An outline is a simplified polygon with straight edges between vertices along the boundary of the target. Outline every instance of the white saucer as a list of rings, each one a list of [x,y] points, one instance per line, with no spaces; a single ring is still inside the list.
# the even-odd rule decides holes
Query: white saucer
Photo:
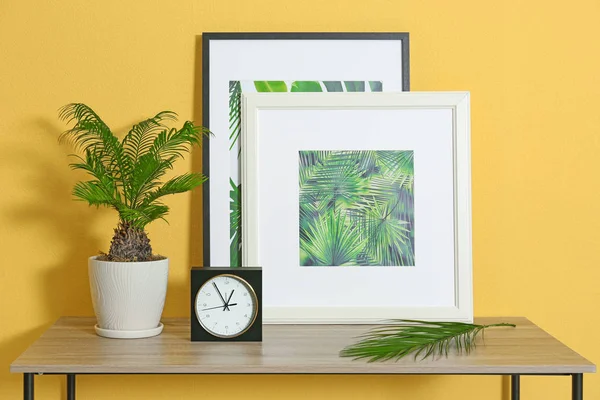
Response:
[[[108,338],[123,339],[127,339],[146,338],[155,336],[159,335],[162,331],[165,326],[161,323],[158,324],[160,325],[155,328],[144,330],[113,330],[100,328],[96,323],[95,328],[97,335]]]

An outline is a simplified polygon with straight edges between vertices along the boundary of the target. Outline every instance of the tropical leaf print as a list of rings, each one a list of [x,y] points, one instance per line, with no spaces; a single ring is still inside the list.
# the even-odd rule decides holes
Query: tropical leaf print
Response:
[[[229,139],[232,170],[230,178],[230,266],[241,266],[241,248],[242,244],[241,231],[241,186],[239,180],[239,158],[241,154],[240,140],[241,126],[241,94],[246,91],[267,92],[363,92],[369,90],[373,92],[382,92],[382,82],[373,81],[318,81],[252,81],[248,82],[234,81],[229,81]],[[339,171],[337,175],[328,177],[327,179],[336,180],[341,184],[351,185],[353,171],[348,169]],[[345,194],[340,193],[333,197],[340,205],[352,202],[353,198],[347,198]],[[307,174],[310,172],[307,168],[303,173]]]
[[[288,92],[287,85],[284,81],[254,81],[254,85],[257,92]]]
[[[414,151],[299,151],[299,210],[300,266],[414,266]]]
[[[371,90],[371,92],[381,92],[382,90],[382,82],[380,81],[369,81],[369,86]]]
[[[365,82],[363,81],[343,81],[346,86],[348,92],[364,92],[365,90]]]
[[[342,83],[341,81],[323,81],[324,86],[325,85],[327,93],[328,92],[344,92],[343,88]]]
[[[231,151],[234,147],[239,137],[241,129],[241,83],[238,81],[231,81],[229,84],[229,132],[230,146],[229,150]]]
[[[312,224],[308,225],[305,234],[300,238],[302,250],[309,256],[305,265],[332,265],[339,266],[355,264],[356,260],[360,255],[365,244],[365,240],[361,235],[357,235],[357,226],[346,222],[346,214],[341,210],[335,211],[332,207]]]
[[[291,92],[323,92],[320,82],[316,81],[294,81],[291,87]]]
[[[230,264],[233,266],[241,266],[241,188],[241,184],[236,186],[230,178],[230,240],[231,238],[230,247]]]

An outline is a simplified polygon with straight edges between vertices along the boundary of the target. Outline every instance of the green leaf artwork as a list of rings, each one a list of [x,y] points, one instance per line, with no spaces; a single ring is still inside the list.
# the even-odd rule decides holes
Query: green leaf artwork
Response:
[[[322,92],[323,90],[321,86],[320,82],[312,81],[296,81],[292,84],[291,91],[292,92]]]
[[[230,176],[230,265],[234,267],[241,266],[241,248],[242,244],[241,229],[241,205],[240,158],[241,150],[239,137],[241,132],[241,94],[248,92],[363,92],[367,91],[380,92],[384,89],[381,81],[308,81],[295,80],[297,81],[229,81],[229,138],[231,165],[237,165],[237,170],[232,170]]]
[[[414,266],[414,152],[401,150],[369,151],[299,151],[299,208],[300,266]]]
[[[382,91],[382,82],[378,81],[369,81],[369,85],[372,92],[378,92]]]
[[[344,81],[345,84],[348,89],[349,92],[364,92],[365,90],[365,82],[363,81]]]
[[[230,249],[230,262],[232,266],[241,266],[241,190],[240,192],[241,184],[236,186],[230,178],[230,236],[231,240]]]
[[[287,92],[287,84],[283,81],[254,81],[254,85],[257,92]]]

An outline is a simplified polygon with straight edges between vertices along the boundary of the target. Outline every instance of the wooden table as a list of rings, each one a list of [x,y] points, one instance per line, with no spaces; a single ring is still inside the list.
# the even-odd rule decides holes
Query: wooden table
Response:
[[[263,343],[192,343],[189,339],[189,319],[163,319],[165,327],[161,336],[145,339],[121,340],[98,337],[94,332],[95,319],[84,317],[62,317],[10,365],[10,372],[24,374],[24,400],[34,400],[34,374],[63,374],[67,376],[67,400],[75,400],[75,375],[80,374],[445,374],[468,375],[511,375],[511,399],[519,400],[520,375],[572,375],[572,400],[583,400],[583,373],[595,373],[596,366],[525,318],[477,318],[475,322],[481,324],[508,322],[516,324],[516,328],[493,328],[486,331],[485,340],[469,355],[452,355],[434,360],[414,361],[411,357],[395,362],[369,363],[338,357],[339,350],[356,341],[356,337],[369,329],[367,325],[264,325]]]

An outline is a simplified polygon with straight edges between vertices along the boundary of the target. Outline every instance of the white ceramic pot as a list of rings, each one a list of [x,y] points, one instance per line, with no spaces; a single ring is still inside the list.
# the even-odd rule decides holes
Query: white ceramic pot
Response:
[[[163,326],[160,320],[166,298],[169,259],[144,262],[121,262],[101,261],[95,256],[89,258],[88,267],[90,284],[93,306],[97,320],[96,333],[101,336],[113,338],[141,338],[155,336],[162,332]]]

